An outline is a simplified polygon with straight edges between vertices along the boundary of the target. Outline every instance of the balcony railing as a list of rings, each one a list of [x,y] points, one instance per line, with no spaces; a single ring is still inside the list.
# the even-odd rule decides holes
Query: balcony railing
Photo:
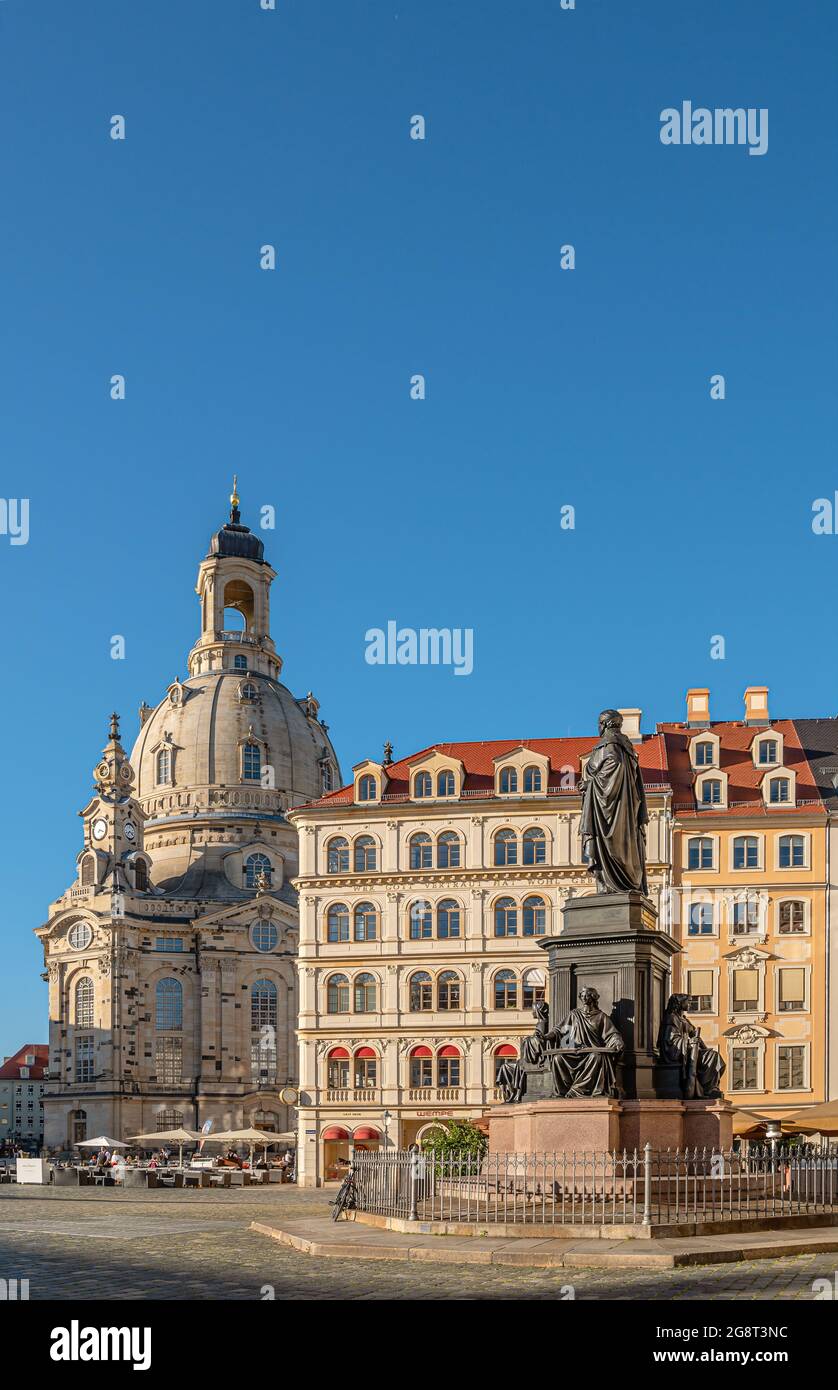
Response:
[[[408,1101],[422,1103],[459,1101],[462,1093],[462,1087],[448,1087],[436,1088],[432,1086],[412,1088],[408,1090]]]

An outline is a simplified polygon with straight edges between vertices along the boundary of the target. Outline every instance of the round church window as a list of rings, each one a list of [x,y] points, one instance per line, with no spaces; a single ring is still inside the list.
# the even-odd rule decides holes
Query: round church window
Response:
[[[278,940],[278,929],[271,921],[257,921],[251,928],[251,941],[256,950],[263,952],[270,952],[276,947]]]
[[[74,949],[84,949],[90,945],[93,935],[91,927],[86,922],[78,922],[71,927],[68,936],[70,946]]]

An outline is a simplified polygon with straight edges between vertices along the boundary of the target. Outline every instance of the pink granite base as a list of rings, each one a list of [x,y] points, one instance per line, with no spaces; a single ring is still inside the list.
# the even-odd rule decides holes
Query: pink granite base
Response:
[[[490,1152],[581,1152],[640,1149],[649,1142],[655,1150],[693,1148],[730,1149],[732,1141],[732,1109],[725,1101],[634,1100],[618,1101],[603,1097],[594,1099],[536,1101],[495,1107],[483,1116],[488,1123]]]

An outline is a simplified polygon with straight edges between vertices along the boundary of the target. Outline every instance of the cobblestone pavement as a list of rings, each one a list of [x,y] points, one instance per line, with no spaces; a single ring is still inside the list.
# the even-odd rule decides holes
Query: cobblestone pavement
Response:
[[[524,1269],[347,1260],[303,1255],[246,1229],[252,1220],[271,1223],[325,1214],[331,1193],[274,1187],[265,1191],[124,1193],[112,1190],[84,1191],[5,1187],[0,1188],[0,1278],[28,1278],[31,1299],[257,1299],[271,1297],[288,1300],[440,1300],[555,1300],[567,1298],[570,1284],[577,1299],[686,1300],[812,1300],[812,1280],[835,1275],[838,1253],[664,1271]]]

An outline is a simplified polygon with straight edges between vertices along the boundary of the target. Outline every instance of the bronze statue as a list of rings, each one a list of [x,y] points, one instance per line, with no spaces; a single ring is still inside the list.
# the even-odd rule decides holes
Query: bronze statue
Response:
[[[617,710],[604,710],[599,717],[600,739],[588,759],[581,785],[583,799],[580,830],[588,869],[594,875],[599,893],[620,893],[633,890],[648,894],[645,864],[646,828],[649,819],[643,783],[636,751],[630,740],[621,731],[622,717]]]
[[[598,1007],[599,995],[595,988],[586,987],[579,994],[580,1006],[572,1010],[565,1021],[547,1038],[555,1038],[559,1047],[550,1054],[555,1096],[570,1098],[602,1096],[620,1097],[620,1090],[617,1084],[616,1063],[624,1049],[624,1041],[613,1021]]]
[[[524,1063],[534,1066],[544,1066],[549,1034],[549,1005],[543,1000],[534,1005],[533,1014],[536,1019],[536,1028],[532,1035],[522,1040],[519,1059],[509,1058],[502,1063],[497,1072],[496,1083],[502,1090],[505,1103],[520,1102],[526,1093],[527,1074]]]
[[[683,1013],[690,996],[683,994],[672,994],[668,1002],[659,1037],[659,1053],[661,1064],[679,1066],[681,1087],[684,1099],[719,1098],[722,1094],[720,1083],[725,1070],[725,1063],[719,1052],[706,1046],[700,1035],[700,1031]]]

